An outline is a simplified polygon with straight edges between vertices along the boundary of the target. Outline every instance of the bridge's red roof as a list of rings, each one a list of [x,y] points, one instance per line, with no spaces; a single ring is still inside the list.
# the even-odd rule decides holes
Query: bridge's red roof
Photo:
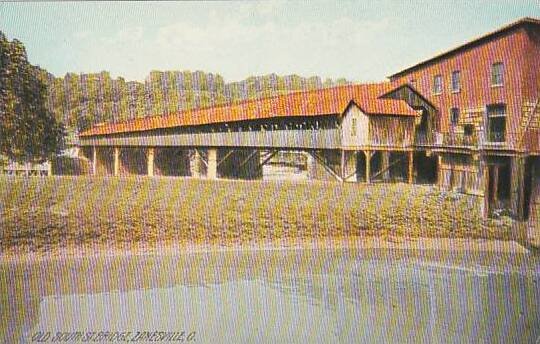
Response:
[[[255,100],[246,101],[230,105],[225,105],[185,111],[171,115],[144,117],[117,123],[109,123],[96,126],[80,134],[82,136],[102,135],[150,130],[155,129],[189,126],[279,117],[304,116],[335,115],[342,114],[350,103],[354,102],[365,114],[373,115],[417,116],[417,112],[410,107],[405,101],[380,97],[396,87],[388,82],[370,84],[348,85],[312,91],[290,93],[290,94]]]

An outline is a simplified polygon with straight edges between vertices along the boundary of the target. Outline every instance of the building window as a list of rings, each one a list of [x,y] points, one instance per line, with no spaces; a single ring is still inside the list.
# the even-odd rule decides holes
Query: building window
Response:
[[[352,118],[351,125],[351,136],[356,136],[357,132],[357,120],[356,118]]]
[[[454,92],[459,92],[461,87],[460,72],[461,71],[454,71],[453,73],[452,71],[451,82],[451,90]]]
[[[450,113],[450,121],[452,125],[457,125],[459,120],[459,109],[457,108],[451,108]]]
[[[491,85],[494,86],[502,86],[504,82],[504,67],[503,63],[499,62],[498,63],[494,63],[492,66],[491,75]]]
[[[472,136],[474,132],[474,126],[471,124],[468,124],[464,125],[464,135],[467,136]]]
[[[487,108],[487,118],[488,140],[491,142],[505,142],[506,122],[506,105],[502,104],[497,104],[493,105],[489,105]]]
[[[441,75],[437,75],[434,77],[433,84],[433,93],[436,94],[441,94],[442,92],[442,77]]]
[[[408,104],[412,106],[415,105],[415,97],[413,92],[410,88],[409,90],[408,88],[407,93],[408,91],[407,96]]]

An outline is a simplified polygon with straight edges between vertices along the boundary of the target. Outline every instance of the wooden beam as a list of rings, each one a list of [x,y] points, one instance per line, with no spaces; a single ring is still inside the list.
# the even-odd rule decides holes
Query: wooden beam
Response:
[[[408,182],[409,184],[413,184],[414,182],[414,152],[412,151],[411,150],[408,154]]]
[[[380,174],[384,175],[382,177],[383,181],[387,181],[390,179],[390,175],[389,171],[391,166],[390,161],[390,152],[392,151],[383,150],[380,152],[381,156],[381,162],[382,168],[379,174],[376,174],[376,175],[372,177],[375,178]]]
[[[207,168],[208,168],[208,162],[204,159],[202,154],[201,153],[198,149],[195,149],[195,150],[199,156],[201,161],[202,161]]]
[[[345,155],[344,150],[341,150],[341,182],[344,182],[345,172]]]
[[[263,161],[263,162],[260,163],[260,166],[263,166],[276,155],[279,151],[280,150],[276,150],[272,152],[268,154],[267,154]]]
[[[316,153],[316,151],[312,151],[314,152],[310,152],[310,153],[316,160],[320,162],[323,167],[333,176],[339,181],[342,181],[342,179],[339,175],[339,174],[334,171],[331,167],[327,165],[325,160]]]
[[[357,173],[356,168],[355,171],[352,173],[348,175],[343,178],[344,180],[345,181],[346,181],[351,177]]]
[[[391,167],[404,160],[405,158],[406,157],[401,157],[403,158],[398,159],[392,163],[387,166],[386,168],[382,169],[376,173],[373,177],[374,178],[375,178],[389,170]]]
[[[346,165],[347,167],[349,162],[352,158],[354,161],[354,167],[353,172],[347,175],[344,175],[343,180],[346,181],[353,176],[357,174],[357,152],[355,151],[352,152],[354,153],[348,156],[346,154],[345,159],[345,169],[346,171]],[[344,173],[345,174],[347,172],[344,172]]]
[[[217,166],[219,166],[228,158],[234,153],[234,151],[232,148],[221,160],[217,162]]]
[[[370,151],[364,151],[364,153],[366,157],[366,165],[365,163],[366,169],[365,173],[366,183],[371,183],[371,175],[370,177],[371,169],[371,165],[370,167],[371,162],[372,152]]]
[[[243,167],[248,161],[252,159],[255,154],[259,153],[259,151],[258,150],[254,150],[246,159],[242,161],[240,165],[237,167],[239,168]]]

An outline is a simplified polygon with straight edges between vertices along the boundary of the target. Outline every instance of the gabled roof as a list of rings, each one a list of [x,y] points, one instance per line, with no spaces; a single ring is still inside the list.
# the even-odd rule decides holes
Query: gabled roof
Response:
[[[339,115],[343,113],[352,100],[365,114],[373,115],[417,116],[417,112],[413,109],[403,100],[380,98],[380,96],[390,91],[394,86],[389,82],[380,83],[349,85],[304,92],[295,92],[290,94],[255,100],[245,101],[237,104],[212,107],[186,111],[170,115],[139,118],[122,122],[98,125],[80,134],[81,137],[143,131],[157,129],[212,124],[279,117],[304,116]]]
[[[442,59],[456,54],[484,43],[494,39],[508,32],[526,25],[532,25],[536,27],[540,27],[540,19],[525,17],[517,21],[513,22],[498,29],[471,40],[463,44],[427,59],[389,76],[390,79],[398,77],[418,69],[424,66],[432,64]]]

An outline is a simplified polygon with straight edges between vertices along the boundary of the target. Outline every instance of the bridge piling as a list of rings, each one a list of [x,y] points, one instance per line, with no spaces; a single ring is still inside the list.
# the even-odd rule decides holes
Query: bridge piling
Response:
[[[216,179],[218,178],[217,171],[217,149],[215,148],[209,148],[208,151],[207,173],[207,178],[210,179]]]
[[[154,148],[148,148],[147,153],[147,175],[150,176],[154,176],[154,155],[155,153]]]
[[[118,176],[120,172],[120,149],[119,147],[115,147],[114,150],[114,176]]]

